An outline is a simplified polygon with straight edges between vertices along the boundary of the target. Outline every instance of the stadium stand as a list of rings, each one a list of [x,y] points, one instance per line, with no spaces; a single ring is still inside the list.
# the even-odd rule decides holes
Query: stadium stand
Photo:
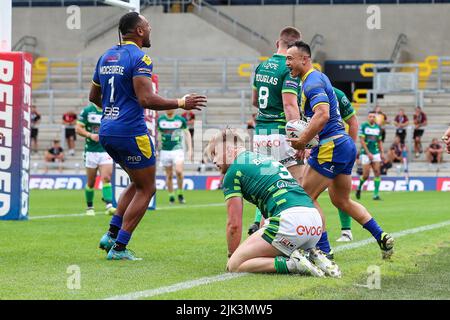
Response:
[[[154,45],[150,51],[160,82],[160,93],[165,96],[173,96],[190,91],[208,94],[208,107],[198,118],[197,124],[207,128],[229,125],[244,128],[246,121],[255,110],[250,105],[250,78],[252,69],[259,61],[258,56],[272,54],[272,42],[280,28],[287,22],[279,17],[289,16],[288,23],[301,21],[305,40],[321,39],[317,49],[317,58],[322,63],[328,60],[389,60],[394,52],[400,62],[423,61],[431,54],[438,56],[449,55],[450,49],[447,42],[438,47],[432,45],[436,39],[445,38],[445,28],[435,30],[429,18],[440,19],[437,14],[449,9],[448,5],[438,4],[428,6],[402,1],[402,11],[397,11],[398,6],[390,6],[383,18],[383,30],[371,31],[364,28],[347,28],[365,22],[357,19],[355,15],[347,16],[349,6],[311,6],[306,4],[330,3],[331,1],[269,1],[195,1],[193,14],[185,14],[186,10],[177,9],[178,14],[166,14],[162,5],[166,1],[142,1],[144,15],[149,16],[157,31],[152,39]],[[116,18],[122,13],[120,9],[102,6],[101,1],[49,1],[13,0],[14,31],[13,40],[17,45],[16,49],[32,52],[35,58],[33,73],[33,103],[37,105],[43,116],[39,129],[40,153],[33,156],[34,172],[41,172],[43,161],[43,152],[55,137],[63,141],[63,131],[60,121],[62,114],[69,108],[78,111],[87,104],[87,92],[98,55],[108,46],[117,41]],[[379,96],[377,102],[391,119],[401,106],[412,119],[413,109],[419,100],[430,121],[423,138],[423,145],[427,146],[433,137],[439,137],[449,123],[449,117],[442,116],[450,105],[450,67],[444,63],[442,69],[432,68],[430,75],[420,81],[421,86],[413,93],[392,93]],[[54,27],[64,23],[67,16],[65,9],[57,6],[66,6],[72,4],[102,7],[83,10],[81,31]],[[342,36],[337,28],[327,25],[321,26],[313,35],[307,27],[319,12],[330,21],[342,21],[342,15],[346,16],[345,27],[350,30],[353,41]],[[423,154],[419,159],[410,158],[412,171],[422,175],[438,175],[447,165],[428,167]],[[82,139],[78,139],[76,145],[76,157],[68,156],[64,165],[66,171],[82,171]],[[395,17],[400,14],[422,18],[422,32],[412,32],[410,26],[398,26]],[[222,17],[220,23],[198,13],[198,5],[209,6],[215,15]],[[363,102],[359,104],[359,120],[365,120],[366,112],[372,107]],[[395,130],[388,124],[385,148],[389,147],[392,142]],[[393,3],[385,1],[343,1],[332,1],[335,4],[366,3]],[[42,22],[41,16],[43,8],[28,9],[24,6],[46,6],[45,13],[52,18]],[[256,44],[248,40],[249,34],[266,46],[266,51],[258,50]],[[197,135],[195,146],[195,159],[201,159],[201,144]],[[291,8],[281,4],[303,4],[293,14]],[[351,10],[360,10],[364,18],[366,6],[355,5]],[[261,17],[272,17],[274,23],[268,26]],[[408,40],[396,51],[399,38]],[[183,30],[175,29],[173,25],[184,25]],[[259,4],[272,4],[267,9]],[[183,50],[179,51],[179,43],[183,43]],[[25,23],[15,23],[25,18]],[[91,33],[93,41],[87,41]],[[448,23],[444,16],[442,23]],[[240,32],[233,30],[233,24]],[[394,169],[388,174],[396,174]],[[413,137],[410,129],[408,136]],[[196,132],[202,131],[197,127]]]

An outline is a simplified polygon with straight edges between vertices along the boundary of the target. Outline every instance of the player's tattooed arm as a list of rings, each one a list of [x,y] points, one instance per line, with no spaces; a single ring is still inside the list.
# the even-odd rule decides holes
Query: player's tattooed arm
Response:
[[[243,202],[241,197],[232,197],[226,201],[227,206],[227,210],[228,214],[226,230],[226,235],[228,247],[228,255],[231,256],[235,251],[238,247],[240,243],[242,235],[242,222]]]

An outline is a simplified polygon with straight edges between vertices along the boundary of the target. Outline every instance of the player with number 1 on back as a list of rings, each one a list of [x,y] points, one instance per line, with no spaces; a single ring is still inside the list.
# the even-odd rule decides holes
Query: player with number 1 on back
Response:
[[[123,191],[118,201],[117,210],[110,223],[109,231],[101,238],[99,247],[107,252],[107,260],[139,260],[131,251],[126,248],[133,232],[146,212],[148,205],[156,190],[155,181],[155,154],[153,145],[144,120],[144,108],[159,110],[167,110],[179,108],[190,110],[194,109],[199,110],[206,105],[206,97],[194,94],[186,95],[180,99],[164,99],[153,92],[151,76],[153,71],[152,60],[142,51],[143,47],[150,48],[150,25],[145,17],[135,12],[131,12],[122,16],[119,23],[119,44],[106,51],[99,59],[94,74],[89,99],[93,103],[103,108],[103,112],[99,134],[101,144],[108,153],[129,175],[131,182],[127,188]]]
[[[290,70],[292,76],[300,76],[302,81],[302,96],[301,107],[304,113],[309,120],[309,124],[301,134],[299,138],[290,139],[293,147],[298,150],[304,150],[308,142],[312,140],[318,133],[320,143],[312,149],[305,172],[302,185],[304,189],[313,200],[323,219],[323,228],[325,229],[325,217],[317,201],[320,194],[328,188],[330,198],[334,206],[346,212],[371,233],[378,243],[382,252],[382,259],[390,258],[393,252],[394,239],[382,230],[375,220],[362,205],[350,199],[352,180],[351,175],[356,156],[356,146],[351,137],[346,133],[339,110],[337,98],[329,79],[326,75],[313,68],[311,58],[311,50],[308,44],[298,41],[289,46],[286,63]],[[324,230],[317,246],[331,257],[331,251],[326,232]]]

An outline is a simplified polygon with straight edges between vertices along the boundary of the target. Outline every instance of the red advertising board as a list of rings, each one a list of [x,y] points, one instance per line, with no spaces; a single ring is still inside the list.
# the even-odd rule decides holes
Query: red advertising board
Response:
[[[0,131],[3,137],[0,141],[0,220],[18,220],[27,219],[28,214],[29,182],[30,154],[30,118],[32,58],[30,54],[19,52],[0,52]]]

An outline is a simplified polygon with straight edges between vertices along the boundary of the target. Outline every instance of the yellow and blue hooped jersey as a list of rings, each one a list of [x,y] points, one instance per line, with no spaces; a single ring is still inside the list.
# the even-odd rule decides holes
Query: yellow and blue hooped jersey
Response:
[[[314,114],[314,108],[320,104],[329,104],[329,120],[319,134],[319,139],[322,140],[336,135],[343,134],[345,135],[345,127],[340,114],[338,102],[336,95],[330,81],[326,75],[316,70],[312,69],[302,77],[302,86],[301,109],[308,120],[312,118]]]
[[[141,76],[151,78],[153,69],[152,60],[133,42],[127,41],[120,45],[116,45],[105,52],[99,59],[94,73],[93,80],[94,85],[100,86],[102,94],[102,107],[103,111],[99,135],[105,136],[128,137],[133,137],[143,135],[147,133],[147,129],[144,118],[144,110],[139,104],[133,86],[133,78]]]

